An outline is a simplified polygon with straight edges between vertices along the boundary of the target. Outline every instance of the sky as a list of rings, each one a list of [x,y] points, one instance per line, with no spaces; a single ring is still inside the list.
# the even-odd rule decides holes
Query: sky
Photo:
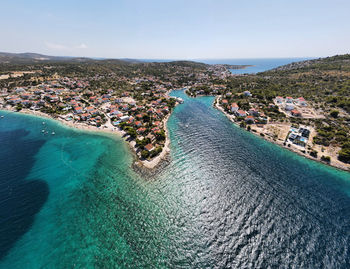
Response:
[[[350,0],[202,0],[83,0],[45,0],[0,0],[0,52],[35,52],[49,55],[112,58],[165,59],[212,59],[249,58],[320,57],[350,53]]]

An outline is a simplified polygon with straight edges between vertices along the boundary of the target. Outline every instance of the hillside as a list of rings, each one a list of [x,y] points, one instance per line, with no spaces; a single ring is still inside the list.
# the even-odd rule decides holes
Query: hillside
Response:
[[[253,99],[248,102],[253,103],[268,115],[271,120],[277,123],[288,123],[309,126],[315,130],[315,135],[312,140],[315,145],[319,145],[322,151],[328,148],[332,148],[339,151],[338,159],[344,162],[350,163],[350,54],[330,57],[294,63],[254,75],[238,76],[233,77],[226,82],[227,92],[231,92],[233,96],[238,93],[247,90],[251,92]],[[296,100],[301,97],[305,98],[309,107],[314,113],[314,117],[286,117],[285,112],[271,107],[277,96],[286,97],[288,96]]]

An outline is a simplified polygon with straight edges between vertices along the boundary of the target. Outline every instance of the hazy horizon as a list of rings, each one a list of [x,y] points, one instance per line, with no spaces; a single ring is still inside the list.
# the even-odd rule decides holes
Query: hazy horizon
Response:
[[[186,58],[188,59],[180,58],[174,59],[168,58],[142,58],[120,57],[109,57],[87,56],[77,56],[71,55],[73,56],[65,55],[58,55],[46,54],[34,51],[22,51],[18,52],[8,51],[0,51],[0,53],[26,54],[28,53],[39,54],[46,56],[60,57],[79,58],[104,59],[123,59],[140,60],[144,60],[175,61],[183,60],[190,61],[201,61],[220,60],[254,60],[259,59],[257,60],[272,59],[310,59],[328,57],[334,56],[336,55],[322,56],[314,56],[292,57],[254,57],[248,58],[250,57],[238,58]]]
[[[7,26],[0,29],[1,40],[0,51],[19,53],[28,51],[48,55],[105,58],[158,59],[210,59],[287,58],[322,57],[350,53],[350,36],[346,34],[350,28],[348,13],[350,2],[344,0],[298,1],[289,2],[274,0],[266,1],[254,0],[247,2],[223,0],[163,1],[158,0],[142,1],[77,1],[71,2],[67,0],[49,2],[41,0],[28,1],[20,0],[18,1],[6,1],[0,5],[3,11],[0,20],[1,24]]]

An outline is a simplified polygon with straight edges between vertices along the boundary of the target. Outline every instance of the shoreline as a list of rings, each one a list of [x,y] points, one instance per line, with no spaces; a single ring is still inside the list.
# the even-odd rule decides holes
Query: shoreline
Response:
[[[306,153],[306,149],[304,153],[297,149],[286,146],[280,141],[274,140],[266,136],[261,136],[259,132],[254,132],[248,131],[252,134],[253,134],[258,137],[281,147],[308,159],[315,161],[324,165],[326,165],[343,171],[350,172],[350,168],[344,165],[339,164],[338,162],[334,163],[328,163],[324,162],[317,158],[315,158]],[[240,126],[234,120],[234,116],[227,113],[220,105],[218,101],[220,96],[216,96],[214,100],[213,107],[220,111],[221,112],[233,123],[238,127]]]
[[[108,128],[101,128],[89,125],[83,123],[77,122],[66,121],[58,117],[54,117],[39,111],[35,111],[27,109],[22,109],[21,111],[17,111],[2,107],[0,110],[5,111],[38,117],[49,119],[57,122],[61,124],[65,127],[71,128],[82,131],[92,132],[96,133],[100,135],[107,135],[117,136],[123,140],[129,147],[133,156],[134,160],[132,166],[137,165],[148,170],[152,170],[159,166],[163,160],[165,160],[170,151],[170,138],[168,132],[167,126],[167,122],[171,114],[170,112],[163,120],[163,124],[165,132],[166,137],[164,146],[161,152],[156,156],[150,160],[141,160],[137,155],[135,145],[135,141],[128,141],[124,138],[125,132],[116,127],[112,130]]]

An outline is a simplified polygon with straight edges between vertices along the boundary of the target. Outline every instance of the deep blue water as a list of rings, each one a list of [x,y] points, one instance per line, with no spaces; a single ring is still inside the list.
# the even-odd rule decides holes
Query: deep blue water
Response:
[[[230,71],[234,74],[256,73],[261,72],[294,62],[302,61],[311,59],[313,58],[265,58],[267,59],[261,58],[251,59],[218,59],[198,60],[198,61],[209,64],[219,64],[242,65],[254,65],[243,69],[231,69]]]
[[[6,118],[0,119],[0,217],[0,268],[232,268],[350,268],[350,174],[304,158],[277,146],[235,126],[220,112],[212,107],[213,97],[189,98],[181,91],[173,91],[172,95],[185,99],[184,104],[177,106],[168,123],[171,141],[170,162],[153,177],[141,176],[133,171],[130,151],[122,140],[66,128],[55,122],[16,113],[0,112]],[[48,130],[48,134],[42,133],[42,129]]]
[[[262,72],[268,70],[284,65],[295,62],[313,59],[314,58],[250,58],[248,59],[194,59],[193,61],[201,62],[208,64],[219,64],[242,65],[253,65],[243,69],[229,69],[234,74],[246,74]],[[149,62],[162,62],[175,61],[168,59],[142,59],[142,61]]]

